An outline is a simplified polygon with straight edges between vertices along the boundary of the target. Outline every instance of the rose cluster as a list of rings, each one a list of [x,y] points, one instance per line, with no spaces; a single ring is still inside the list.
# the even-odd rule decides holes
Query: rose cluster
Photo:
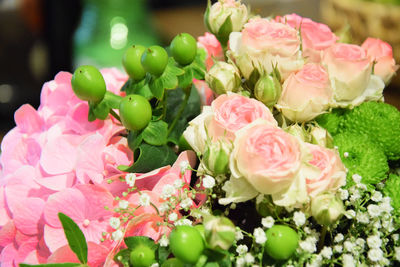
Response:
[[[352,44],[341,43],[338,36],[333,33],[328,26],[294,14],[279,16],[273,19],[257,17],[248,18],[247,12],[240,12],[241,18],[231,16],[232,24],[236,26],[231,29],[226,55],[230,59],[226,62],[218,61],[220,57],[214,57],[215,63],[206,76],[206,80],[212,90],[218,94],[229,92],[247,92],[268,106],[277,108],[288,120],[295,122],[308,122],[331,108],[340,107],[354,107],[365,101],[376,100],[381,100],[383,88],[388,84],[398,68],[394,60],[391,46],[379,39],[369,38],[360,46]],[[220,1],[209,8],[210,12],[206,18],[209,24],[209,28],[220,41],[221,32],[216,31],[215,27],[219,25],[212,16],[217,11],[230,13],[229,8],[233,6],[232,1]],[[215,56],[215,41],[211,47],[206,50]],[[203,42],[203,46],[208,47],[207,44]],[[225,30],[221,25],[220,31]]]

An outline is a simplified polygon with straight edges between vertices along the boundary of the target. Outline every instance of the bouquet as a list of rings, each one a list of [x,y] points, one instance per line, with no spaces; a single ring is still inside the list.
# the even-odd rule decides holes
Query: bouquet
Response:
[[[397,70],[390,45],[378,39],[368,38],[361,46],[344,43],[325,25],[294,14],[265,18],[253,15],[240,1],[220,0],[206,9],[205,20],[209,32],[197,39],[186,33],[176,35],[169,47],[132,45],[126,52],[122,60],[127,76],[116,69],[99,70],[92,66],[81,66],[72,74],[63,71],[43,86],[40,106],[37,110],[25,104],[15,112],[16,127],[5,136],[1,146],[0,231],[1,266],[226,266],[384,266],[399,264],[400,259],[400,170],[400,111],[384,102],[382,92]]]

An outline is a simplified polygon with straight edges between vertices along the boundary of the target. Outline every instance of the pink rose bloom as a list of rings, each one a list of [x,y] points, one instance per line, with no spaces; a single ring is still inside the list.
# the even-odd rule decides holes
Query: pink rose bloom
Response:
[[[202,36],[198,37],[198,46],[203,48],[206,50],[207,54],[206,65],[208,70],[211,68],[214,63],[214,60],[224,60],[224,56],[223,51],[221,45],[214,35],[210,33],[206,32],[205,32],[204,36]]]
[[[332,92],[328,74],[322,66],[318,64],[309,63],[303,66],[303,67],[299,72],[291,74],[288,79],[284,82],[282,94],[277,104],[277,106],[288,119],[297,122],[303,122],[311,120],[322,113],[328,108],[332,98]]]
[[[307,144],[308,147],[313,157],[309,162],[312,165],[316,167],[320,170],[319,176],[306,178],[307,190],[310,196],[313,198],[322,193],[329,191],[334,192],[346,183],[346,173],[345,168],[338,154],[334,151],[330,149],[325,148],[321,146],[311,144]]]
[[[201,80],[193,79],[193,84],[196,88],[200,96],[202,106],[205,105],[211,105],[211,104],[214,99],[214,93],[209,87],[207,83],[203,80]]]
[[[326,50],[323,55],[322,63],[326,68],[329,74],[334,94],[334,98],[337,102],[344,101],[351,101],[362,95],[367,88],[371,76],[372,66],[372,61],[365,50],[361,47],[356,45],[340,43],[336,43]]]
[[[304,18],[295,14],[290,14],[283,17],[278,17],[274,20],[286,24],[295,29],[300,30],[302,39],[303,57],[307,58],[308,62],[314,62],[319,63],[321,60],[321,52],[333,45],[339,39],[330,29],[327,25],[320,23],[315,22],[308,18]]]
[[[295,179],[301,165],[301,149],[300,144],[297,138],[285,132],[281,128],[273,127],[267,123],[260,121],[249,125],[236,133],[236,138],[234,142],[234,148],[231,157],[231,167],[232,175],[237,178],[244,177],[258,192],[269,195],[278,193],[286,190],[292,183]]]
[[[375,74],[382,78],[386,85],[388,84],[393,76],[396,72],[399,66],[395,64],[395,61],[393,57],[392,47],[387,43],[379,39],[373,38],[367,38],[362,45],[362,49],[363,47],[367,52],[367,53],[376,63],[374,66],[374,74]]]
[[[245,78],[248,79],[255,67],[261,72],[265,72],[269,73],[273,70],[273,66],[277,65],[280,72],[284,79],[292,72],[301,68],[303,61],[300,54],[300,38],[297,30],[285,24],[260,18],[256,18],[249,21],[244,27],[242,33],[232,33],[230,36],[230,48],[238,66]]]

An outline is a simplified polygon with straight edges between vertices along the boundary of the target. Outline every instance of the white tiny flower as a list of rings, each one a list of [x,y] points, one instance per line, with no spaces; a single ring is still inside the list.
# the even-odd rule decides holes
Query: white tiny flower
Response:
[[[381,249],[377,248],[373,248],[368,251],[368,258],[372,261],[377,262],[381,260],[382,260],[383,256],[383,253]]]
[[[346,251],[351,252],[353,252],[355,245],[353,242],[347,240],[347,241],[344,242],[343,245]]]
[[[358,245],[361,249],[362,251],[364,248],[365,244],[365,240],[361,238],[357,238],[356,241],[357,247]]]
[[[367,208],[369,215],[373,218],[379,217],[380,213],[381,215],[381,210],[379,206],[374,204],[369,204]]]
[[[187,225],[191,226],[192,225],[192,221],[191,221],[188,219],[182,219],[177,221],[173,224],[176,226],[183,225]]]
[[[254,263],[255,259],[254,260],[254,256],[249,253],[246,253],[244,257],[245,261],[247,264],[251,264]]]
[[[239,245],[236,249],[236,253],[237,251],[238,255],[242,255],[248,252],[248,247],[245,245]]]
[[[317,239],[314,237],[307,237],[306,240],[300,242],[299,245],[301,249],[310,253],[314,253],[316,250],[317,249],[316,246]]]
[[[339,233],[335,236],[334,241],[335,243],[339,243],[339,242],[343,241],[344,237],[343,234]]]
[[[126,173],[125,179],[127,184],[131,187],[133,187],[135,183],[136,179],[136,175],[133,173],[128,173],[127,175]]]
[[[140,205],[145,207],[150,205],[150,196],[147,194],[146,193],[142,193],[139,198],[139,203]]]
[[[167,247],[169,244],[169,240],[167,236],[165,235],[164,235],[160,238],[159,243],[161,247]]]
[[[340,245],[335,245],[333,248],[335,252],[340,253],[343,251],[343,247]]]
[[[361,182],[362,177],[361,176],[357,174],[353,174],[352,177],[353,181],[357,184]]]
[[[346,159],[349,155],[349,153],[348,152],[344,152],[343,155]]]
[[[295,223],[297,226],[301,226],[305,224],[306,220],[305,214],[304,213],[300,211],[295,211],[293,215],[293,219]]]
[[[158,208],[161,213],[163,213],[167,212],[170,208],[169,204],[167,203],[169,202],[163,202]]]
[[[174,181],[173,186],[177,189],[182,188],[183,184],[184,184],[183,181],[184,180],[178,179]]]
[[[380,262],[380,264],[381,262],[383,266],[389,266],[390,264],[390,260],[386,258],[382,258]]]
[[[370,248],[378,248],[382,245],[382,241],[379,236],[375,235],[374,235],[367,237],[367,243]]]
[[[210,189],[214,187],[215,185],[215,180],[212,176],[206,175],[205,176],[203,179],[203,186],[208,189]]]
[[[254,233],[253,233],[255,238],[255,242],[259,244],[264,244],[267,240],[267,239],[266,235],[263,229],[259,227],[254,229]]]
[[[274,224],[274,218],[270,216],[264,218],[262,218],[261,223],[265,228],[271,228]]]
[[[325,247],[321,250],[321,254],[324,258],[329,259],[330,259],[333,253],[332,250],[333,249],[329,247]]]
[[[393,241],[397,242],[399,239],[400,235],[398,234],[392,234],[392,237]]]
[[[161,196],[163,199],[167,199],[171,197],[176,192],[174,186],[170,185],[171,184],[167,184],[163,187]]]
[[[376,229],[380,229],[381,227],[381,222],[378,220],[373,223],[373,227]]]
[[[304,227],[303,229],[306,234],[310,235],[312,232],[312,230],[308,227]]]
[[[375,191],[371,197],[372,200],[376,202],[380,202],[382,199],[382,193],[379,191]]]
[[[182,175],[184,174],[186,170],[190,169],[191,167],[188,161],[181,161],[179,165],[180,167],[180,171]]]
[[[360,189],[364,191],[368,190],[367,189],[367,186],[364,184],[360,183],[356,185],[358,189]]]
[[[390,201],[391,203],[390,197],[385,197],[381,200],[383,201],[379,204],[379,208],[380,208],[382,212],[390,213],[393,209],[393,206],[392,208]]]
[[[183,199],[180,203],[180,207],[186,210],[187,209],[191,207],[193,203],[193,202],[190,198],[187,198]]]
[[[235,232],[235,237],[236,241],[238,241],[244,238],[243,233],[239,230]]]
[[[129,205],[129,202],[125,200],[120,200],[119,203],[119,208],[123,209],[127,209]]]
[[[370,222],[369,218],[368,213],[363,212],[359,212],[356,217],[357,222],[365,224],[368,224]]]
[[[394,253],[394,255],[396,260],[399,261],[400,261],[400,247],[395,247],[394,250],[395,255]]]
[[[349,219],[353,219],[356,215],[355,211],[353,210],[348,210],[343,214]]]
[[[178,219],[178,215],[175,213],[170,213],[168,217],[169,221],[173,221],[173,222],[177,220]]]
[[[360,194],[359,190],[353,190],[353,192],[351,196],[350,197],[350,202],[353,203],[354,203],[361,198],[361,194]]]
[[[113,240],[118,241],[116,240],[120,240],[122,239],[124,235],[122,231],[121,230],[117,230],[113,232],[111,236]]]
[[[339,188],[338,192],[339,192],[341,200],[345,200],[348,199],[349,195],[349,194],[348,190],[340,188]]]
[[[245,265],[246,263],[244,258],[243,257],[239,257],[238,259],[237,257],[236,263],[236,267],[246,266]]]
[[[355,264],[353,256],[349,254],[344,254],[342,257],[342,259],[343,267],[355,267]]]
[[[113,217],[111,217],[109,221],[110,226],[114,229],[118,229],[119,228],[121,223],[119,218]]]

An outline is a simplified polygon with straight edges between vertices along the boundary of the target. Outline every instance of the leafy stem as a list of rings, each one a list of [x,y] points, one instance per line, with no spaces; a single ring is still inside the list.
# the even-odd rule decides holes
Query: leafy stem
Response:
[[[185,92],[185,97],[180,107],[176,116],[168,129],[167,136],[169,136],[172,131],[182,115],[187,105],[190,95],[191,91],[190,86],[184,90]]]

